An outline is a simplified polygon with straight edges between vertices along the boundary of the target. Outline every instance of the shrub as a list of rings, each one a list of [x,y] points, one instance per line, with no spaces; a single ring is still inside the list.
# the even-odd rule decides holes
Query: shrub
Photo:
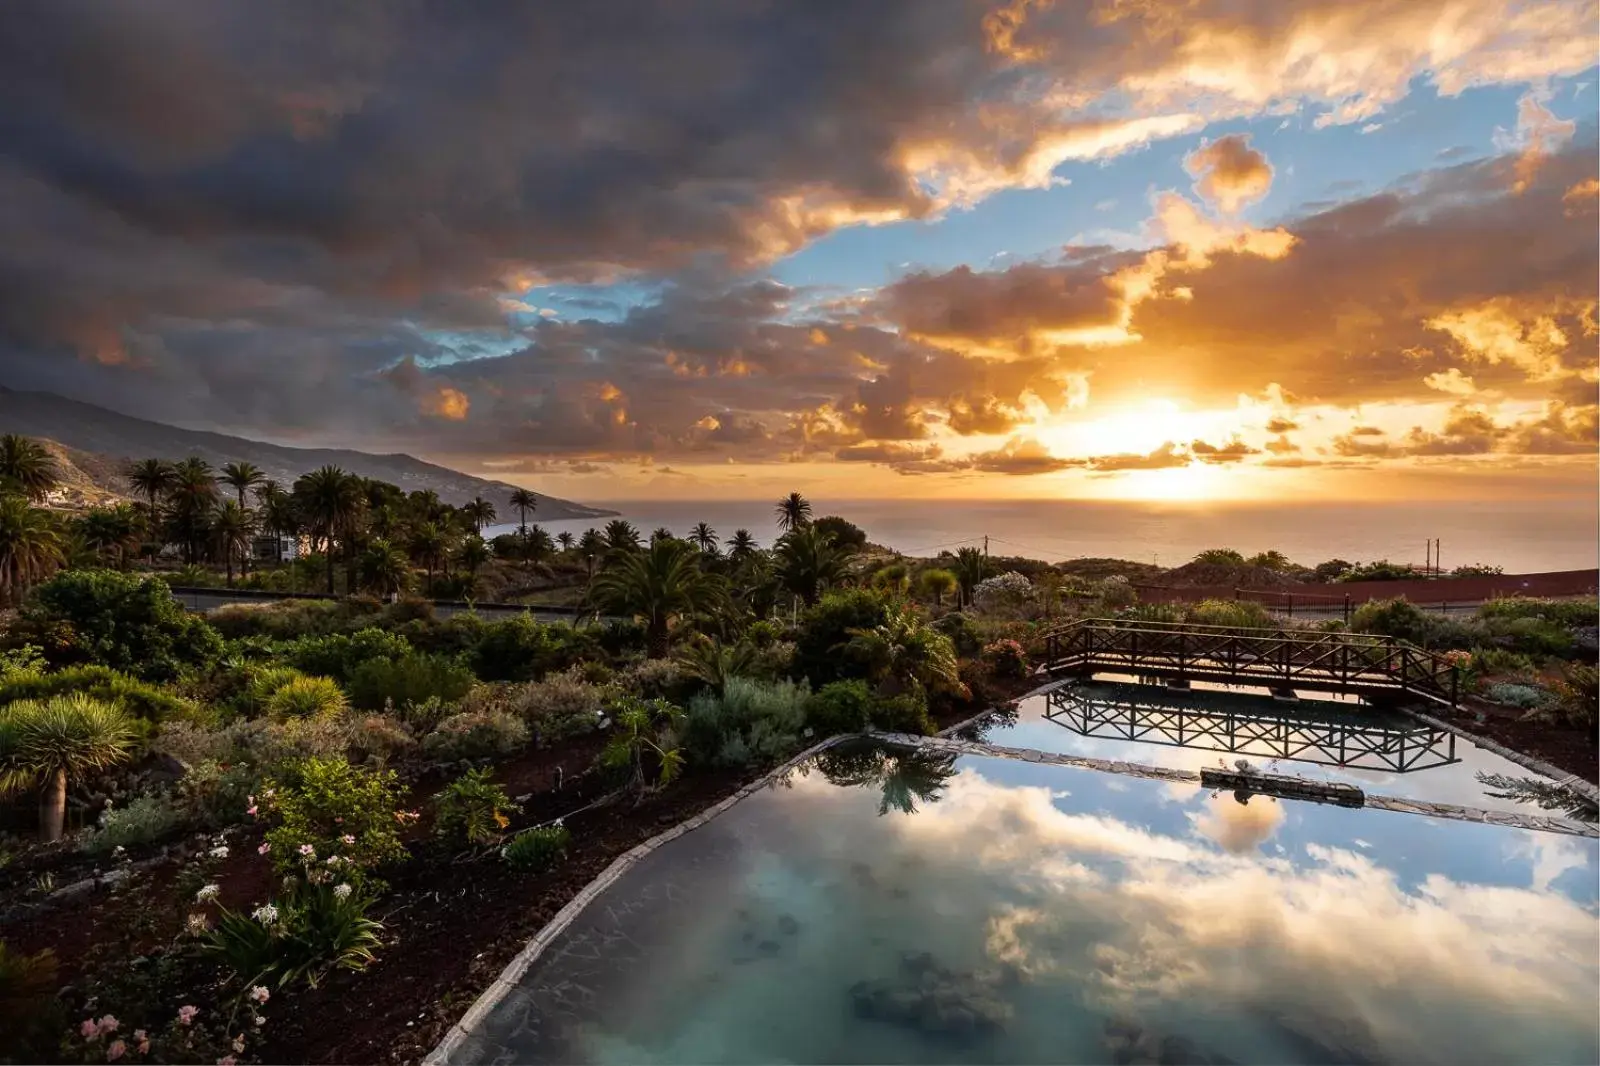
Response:
[[[1415,576],[1411,568],[1404,564],[1392,563],[1386,560],[1354,565],[1343,571],[1336,579],[1341,582],[1408,580]]]
[[[1253,601],[1235,600],[1206,600],[1189,608],[1188,620],[1196,624],[1238,628],[1278,628],[1268,611],[1259,603]]]
[[[1386,600],[1371,600],[1357,608],[1351,618],[1350,627],[1352,631],[1387,636],[1424,645],[1432,627],[1432,618],[1402,597]]]
[[[1498,642],[1515,651],[1533,655],[1565,656],[1572,652],[1574,641],[1570,629],[1558,622],[1535,616],[1512,617],[1492,616],[1487,623],[1490,635]]]
[[[968,657],[978,654],[985,643],[982,631],[974,621],[963,612],[956,611],[944,615],[933,622],[932,627],[950,639],[958,655]]]
[[[510,823],[507,814],[521,809],[512,802],[502,787],[493,782],[488,769],[469,770],[446,786],[435,798],[435,833],[443,839],[477,846],[493,842]]]
[[[864,680],[854,679],[829,683],[810,696],[805,705],[805,721],[817,737],[863,732],[867,727],[873,702],[871,690]]]
[[[472,670],[478,678],[487,681],[528,681],[542,676],[551,670],[565,665],[565,643],[557,638],[553,627],[540,624],[528,613],[518,617],[485,625],[471,653]]]
[[[1553,702],[1551,694],[1542,689],[1531,685],[1503,682],[1488,686],[1484,693],[1484,697],[1493,703],[1525,710],[1531,710],[1543,707]]]
[[[330,969],[360,970],[374,960],[383,924],[366,916],[373,900],[347,882],[301,886],[247,915],[222,907],[216,927],[206,935],[201,949],[234,975],[242,989],[265,985],[283,988],[303,981],[314,988]]]
[[[1010,571],[978,582],[973,591],[973,601],[979,609],[988,612],[1007,610],[1014,611],[1034,601],[1035,590],[1031,581],[1021,573]]]
[[[434,731],[423,738],[422,749],[431,760],[455,761],[497,757],[511,754],[525,747],[531,738],[528,726],[514,715],[495,710],[461,712],[444,719]]]
[[[535,871],[547,869],[563,858],[570,843],[571,833],[558,821],[551,825],[531,828],[518,833],[501,849],[502,856],[513,869],[524,871]]]
[[[1186,615],[1184,608],[1176,604],[1150,603],[1139,603],[1118,612],[1117,619],[1138,622],[1177,623],[1185,621]]]
[[[294,640],[301,637],[338,632],[371,617],[377,606],[357,597],[340,601],[318,600],[297,600],[266,604],[245,604],[225,606],[209,613],[206,618],[224,637],[235,639],[254,636],[278,640]]]
[[[728,680],[721,694],[706,690],[689,702],[683,738],[686,751],[697,764],[721,767],[742,767],[779,761],[798,747],[805,723],[806,705],[811,694],[809,684],[787,681],[771,683],[736,677]]]
[[[348,682],[353,704],[361,709],[378,710],[389,704],[400,706],[436,699],[447,703],[457,701],[470,690],[474,682],[472,672],[458,662],[445,656],[412,654],[393,659],[372,658],[360,663],[351,670]]]
[[[326,677],[299,676],[289,679],[277,687],[265,701],[263,708],[267,716],[276,721],[307,718],[328,719],[338,717],[348,709],[348,700],[336,682]]]
[[[1555,711],[1558,719],[1575,728],[1583,729],[1593,736],[1600,722],[1600,675],[1592,664],[1572,664],[1566,668],[1562,679],[1555,684],[1553,692],[1556,702]]]
[[[1005,639],[991,643],[982,649],[982,662],[989,672],[995,677],[1016,679],[1026,677],[1029,671],[1029,662],[1025,651],[1020,643],[1014,640]]]
[[[1525,654],[1500,648],[1479,648],[1470,653],[1472,660],[1468,670],[1479,676],[1511,674],[1531,674],[1534,669],[1534,662]]]
[[[270,699],[280,688],[305,676],[302,672],[293,667],[276,665],[255,668],[236,700],[238,710],[248,715],[264,714]]]
[[[344,722],[344,732],[347,738],[346,748],[347,756],[353,762],[386,766],[391,759],[415,746],[416,741],[411,731],[404,722],[383,714],[369,714],[355,717]]]
[[[222,637],[199,616],[188,613],[172,596],[166,583],[109,570],[67,570],[36,587],[23,613],[30,622],[46,625],[60,623],[70,627],[75,655],[147,681],[171,681],[186,667],[204,668],[215,662],[221,653]]]
[[[308,758],[344,758],[347,740],[342,722],[336,718],[298,718],[282,722],[265,719],[240,720],[226,727],[218,734],[226,746],[223,760],[244,762],[268,772]]]
[[[646,698],[682,699],[699,687],[699,679],[687,673],[679,661],[669,658],[647,659],[633,661],[618,672],[617,685],[622,689]]]
[[[204,721],[208,716],[204,708],[167,690],[101,665],[88,664],[68,667],[49,673],[14,672],[0,681],[0,705],[22,700],[43,700],[59,695],[82,693],[99,701],[119,706],[130,717],[153,723],[178,720]]]
[[[759,619],[749,624],[745,631],[742,639],[757,649],[764,649],[774,645],[784,638],[784,628],[778,623],[769,619]]]
[[[870,717],[871,723],[875,729],[892,732],[926,735],[936,732],[929,713],[926,697],[921,691],[905,692],[889,698],[880,698],[874,703]]]
[[[627,790],[639,793],[667,785],[679,775],[684,763],[684,756],[678,745],[678,735],[685,722],[684,710],[662,700],[643,700],[630,696],[622,696],[611,707],[615,720],[611,736],[600,758],[601,765],[611,770],[622,772]],[[651,786],[649,770],[653,767],[656,784]]]
[[[261,770],[247,763],[236,763],[225,766],[213,759],[189,764],[188,773],[177,783],[178,801],[185,814],[204,828],[213,828],[236,824],[245,820],[250,803],[249,797],[255,793],[261,782]]]
[[[1478,612],[1479,617],[1488,620],[1540,619],[1567,628],[1596,625],[1600,610],[1593,599],[1560,600],[1522,597],[1505,597],[1492,600],[1482,605]]]
[[[82,845],[84,851],[97,855],[109,854],[116,847],[132,848],[158,841],[175,831],[182,823],[182,815],[165,794],[152,794],[135,798],[127,807],[105,810],[100,817],[98,827],[86,837]]]
[[[1122,575],[1111,575],[1100,582],[1096,590],[1103,608],[1115,611],[1130,607],[1137,602],[1137,593],[1127,578]]]
[[[529,683],[512,691],[508,701],[512,709],[530,724],[541,738],[557,739],[592,731],[604,715],[607,692],[603,687],[584,680],[580,668],[575,667],[564,672],[551,674],[541,681]]]
[[[428,599],[412,596],[404,596],[383,610],[386,621],[397,624],[420,620],[431,620],[434,616],[434,607]]]
[[[304,673],[332,678],[342,682],[348,681],[357,667],[372,660],[391,660],[403,658],[413,653],[412,645],[403,636],[369,626],[352,634],[333,634],[297,639],[285,648],[283,654],[286,661]]]
[[[874,629],[887,619],[887,601],[882,595],[871,591],[857,589],[831,592],[802,614],[797,629],[794,669],[817,687],[835,680],[868,676],[869,662],[847,647],[854,629]]]
[[[361,889],[375,868],[406,855],[396,830],[416,815],[399,810],[399,787],[393,771],[368,771],[339,758],[303,760],[290,766],[281,783],[267,785],[261,799],[279,823],[266,834],[266,844],[276,867],[283,873],[318,874],[317,881],[330,872]]]

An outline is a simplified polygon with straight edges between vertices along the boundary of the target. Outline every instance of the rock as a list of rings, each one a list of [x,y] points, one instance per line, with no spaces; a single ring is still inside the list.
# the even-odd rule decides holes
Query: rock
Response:
[[[780,932],[786,935],[794,935],[800,930],[800,924],[795,918],[785,913],[778,918],[777,925]]]
[[[768,939],[764,939],[757,944],[757,949],[761,954],[770,956],[777,954],[780,950],[780,946],[778,942]]]

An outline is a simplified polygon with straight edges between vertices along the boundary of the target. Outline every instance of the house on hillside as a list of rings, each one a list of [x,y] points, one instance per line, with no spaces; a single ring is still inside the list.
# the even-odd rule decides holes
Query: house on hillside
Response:
[[[302,553],[301,538],[297,536],[262,534],[253,538],[251,548],[251,556],[254,561],[261,562],[291,561],[300,557]]]

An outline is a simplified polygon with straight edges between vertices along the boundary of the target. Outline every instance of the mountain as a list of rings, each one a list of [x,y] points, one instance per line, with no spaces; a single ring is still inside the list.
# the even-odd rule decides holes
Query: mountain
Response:
[[[48,441],[65,476],[66,497],[72,502],[97,502],[107,494],[129,495],[120,470],[127,460],[154,457],[175,459],[198,455],[217,469],[227,462],[248,461],[261,468],[267,476],[288,488],[299,475],[328,464],[361,476],[390,482],[405,490],[432,490],[446,503],[461,504],[479,494],[496,505],[501,522],[514,518],[507,499],[514,486],[469,475],[403,454],[378,455],[353,450],[286,447],[218,433],[188,430],[125,415],[50,393],[19,391],[0,386],[0,433],[16,433]],[[615,513],[540,494],[532,518],[548,521],[605,517]]]

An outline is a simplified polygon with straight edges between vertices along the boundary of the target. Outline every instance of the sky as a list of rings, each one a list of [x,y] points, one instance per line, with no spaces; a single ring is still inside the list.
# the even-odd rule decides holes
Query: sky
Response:
[[[286,443],[407,453],[576,499],[765,497],[795,489],[841,498],[1360,499],[1592,498],[1597,474],[1597,0],[878,0],[526,3],[18,0],[0,55],[0,385],[54,392],[159,421]]]

